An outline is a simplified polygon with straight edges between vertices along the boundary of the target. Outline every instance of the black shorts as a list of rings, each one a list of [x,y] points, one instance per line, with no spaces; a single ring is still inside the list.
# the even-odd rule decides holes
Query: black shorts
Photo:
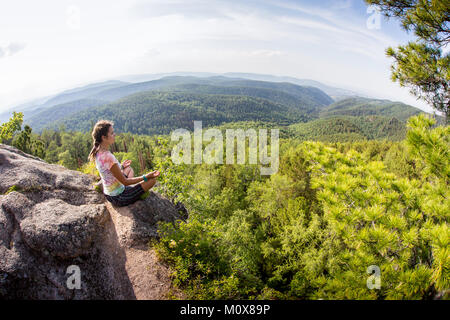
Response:
[[[124,191],[120,194],[116,196],[110,196],[105,194],[106,199],[114,205],[120,207],[129,205],[135,202],[140,199],[141,195],[145,193],[145,192],[140,183],[132,187],[130,186],[125,186],[125,187]]]

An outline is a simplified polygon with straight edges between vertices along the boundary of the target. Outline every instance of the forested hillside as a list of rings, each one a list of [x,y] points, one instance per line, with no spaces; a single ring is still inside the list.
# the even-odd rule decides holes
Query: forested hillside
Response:
[[[407,105],[403,103],[386,100],[370,99],[358,97],[343,99],[322,109],[320,113],[320,117],[328,117],[340,115],[357,116],[377,115],[397,118],[398,120],[405,121],[410,117],[422,112],[418,109]]]
[[[169,87],[165,90],[174,91],[180,91],[193,93],[208,94],[233,95],[240,95],[258,98],[263,98],[275,103],[279,103],[294,108],[301,109],[308,112],[315,112],[320,107],[326,106],[333,102],[333,100],[322,92],[313,88],[300,88],[303,90],[286,90],[289,88],[272,88],[254,87],[249,85],[233,83],[233,85],[222,85],[224,86],[215,85],[185,84]]]
[[[271,122],[283,126],[297,122],[306,121],[308,112],[280,104],[276,104],[264,99],[233,95],[219,95],[197,94],[182,92],[151,92],[139,93],[120,100],[114,103],[92,109],[81,111],[53,125],[57,126],[61,123],[71,130],[82,131],[89,131],[92,126],[92,122],[98,119],[109,119],[113,121],[119,131],[143,134],[167,134],[178,128],[193,130],[193,120],[202,120],[205,126],[213,126],[236,121],[256,121]]]
[[[58,105],[66,105],[72,102],[81,105],[81,101],[104,100],[102,99],[94,99],[93,96],[99,92],[110,89],[116,89],[124,85],[129,84],[123,81],[111,80],[102,82],[94,83],[85,86],[73,88],[54,95],[38,99],[19,105],[12,109],[12,110],[0,113],[0,122],[6,122],[13,111],[22,112],[26,121],[41,112]],[[91,106],[88,102],[85,106],[87,107]],[[39,121],[45,121],[45,117],[43,119]],[[49,120],[53,121],[54,117]]]
[[[203,101],[215,100],[214,104],[226,107],[230,105],[228,100],[235,100],[235,106],[239,101],[250,100],[243,97],[265,99],[266,101],[276,105],[273,109],[291,109],[281,117],[290,116],[289,124],[308,119],[318,112],[318,108],[326,106],[333,102],[331,98],[319,89],[311,87],[304,87],[288,83],[276,83],[219,77],[200,78],[194,77],[165,77],[161,79],[145,82],[129,84],[123,82],[102,84],[84,87],[69,91],[55,97],[49,101],[24,115],[25,123],[33,127],[35,131],[39,131],[46,127],[57,128],[62,122],[70,129],[86,128],[91,123],[81,123],[86,117],[87,112],[92,111],[91,117],[102,116],[104,112],[108,113],[104,107],[100,112],[98,107],[110,103],[110,108],[114,109],[121,102],[121,112],[128,112],[124,109],[140,104],[142,115],[146,120],[152,119],[155,109],[164,108],[165,99],[158,99],[157,105],[152,105],[152,100],[148,100],[146,106],[142,105],[142,99],[138,98],[140,93],[148,96],[159,91],[170,93],[175,93],[180,97],[180,101],[171,98],[168,107],[185,110],[187,106],[182,95],[197,94],[196,105],[210,110],[210,105],[202,105]],[[162,118],[160,124],[163,129],[158,132],[152,130],[148,131],[137,131],[134,126],[128,125],[130,131],[138,133],[166,133],[166,128],[173,128],[172,120]],[[210,125],[220,124],[224,121],[229,123],[232,118],[219,115],[217,117],[209,115],[208,119],[213,119]],[[52,106],[51,101],[65,101],[69,97],[84,97],[62,104]],[[236,109],[231,106],[230,110],[222,110],[226,113],[234,113]],[[288,122],[280,122],[277,116],[272,119],[279,124]],[[214,99],[205,97],[212,94],[216,95]],[[247,102],[243,102],[240,110],[246,107]],[[130,121],[137,116],[131,112]],[[245,117],[239,120],[256,120]],[[78,115],[76,113],[83,110],[87,111]],[[110,112],[114,119],[114,111]],[[235,96],[242,96],[237,100]],[[246,112],[251,113],[252,109]],[[200,94],[205,96],[200,98]],[[193,115],[197,111],[193,110]]]
[[[118,81],[108,81],[106,82],[89,85],[80,88],[76,88],[69,90],[67,90],[56,96],[50,99],[43,104],[39,106],[41,110],[42,109],[75,101],[83,99],[91,99],[100,92],[107,90],[117,90],[121,87],[128,84],[126,82]],[[98,100],[104,100],[103,98]]]
[[[82,99],[36,111],[24,122],[38,132],[45,128],[57,129],[62,125],[69,130],[88,131],[96,120],[107,119],[114,121],[119,131],[143,134],[166,134],[177,128],[187,128],[192,130],[193,120],[202,120],[204,127],[222,126],[255,121],[259,123],[278,127],[283,138],[296,137],[302,140],[339,141],[348,141],[380,139],[402,140],[405,136],[406,129],[405,124],[408,117],[420,113],[419,109],[397,102],[357,97],[348,98],[335,102],[321,90],[311,87],[305,87],[283,82],[270,82],[222,77],[212,77],[204,78],[173,76],[151,81],[131,84],[106,84],[118,86],[110,89],[100,90],[105,84],[82,88],[65,94],[84,94],[93,90],[97,92],[88,99]],[[122,96],[126,97],[111,102]]]
[[[102,100],[88,99],[80,99],[46,108],[42,111],[36,110],[25,122],[37,131],[39,131],[50,123],[55,122],[78,112],[92,107],[97,107],[106,104],[106,101]]]
[[[297,124],[289,126],[289,131],[293,137],[303,140],[311,140],[333,142],[340,142],[379,139],[388,139],[394,141],[398,141],[404,139],[406,131],[405,123],[394,117],[374,116],[336,116],[334,117],[324,118],[304,123]]]
[[[62,124],[68,129],[85,131],[89,129],[93,121],[104,118],[114,121],[120,131],[144,134],[165,134],[177,128],[188,128],[193,131],[193,120],[202,120],[204,127],[218,126],[227,124],[233,126],[235,122],[255,121],[274,125],[283,132],[285,138],[294,136],[304,140],[337,141],[351,141],[365,139],[385,139],[400,140],[405,137],[407,116],[420,113],[420,110],[403,104],[371,99],[348,99],[326,106],[300,101],[292,95],[271,89],[265,89],[246,87],[220,87],[205,85],[184,84],[180,86],[170,87],[160,91],[150,91],[129,96],[114,103],[101,106],[94,109],[90,108],[63,118],[62,120],[53,122],[51,128],[56,128]]]

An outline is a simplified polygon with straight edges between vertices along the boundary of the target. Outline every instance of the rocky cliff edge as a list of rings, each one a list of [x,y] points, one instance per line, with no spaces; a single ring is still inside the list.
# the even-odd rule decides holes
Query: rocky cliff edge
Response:
[[[54,165],[9,146],[0,144],[0,299],[165,299],[163,292],[169,290],[170,282],[162,279],[170,274],[169,269],[157,261],[154,254],[150,254],[146,245],[151,238],[157,238],[157,222],[162,221],[176,223],[186,217],[186,209],[172,204],[168,199],[152,191],[147,198],[127,207],[117,208],[107,202],[104,196],[93,189],[95,177]]]

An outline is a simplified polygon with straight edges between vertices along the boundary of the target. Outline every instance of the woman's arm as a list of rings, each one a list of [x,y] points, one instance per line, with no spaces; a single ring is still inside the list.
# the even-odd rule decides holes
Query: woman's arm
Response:
[[[126,178],[118,165],[115,163],[111,168],[110,170],[114,177],[125,186],[132,185],[140,182],[143,181],[143,176],[131,178]]]

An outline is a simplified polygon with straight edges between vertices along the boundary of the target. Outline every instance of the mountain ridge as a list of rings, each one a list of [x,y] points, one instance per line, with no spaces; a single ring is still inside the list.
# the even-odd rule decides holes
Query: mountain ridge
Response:
[[[235,79],[223,77],[202,78],[184,77],[167,77],[162,79],[120,86],[115,88],[98,91],[88,99],[100,102],[88,105],[93,106],[103,106],[108,104],[119,103],[126,105],[133,105],[132,101],[137,95],[160,91],[171,92],[179,92],[179,96],[204,93],[206,98],[209,94],[216,94],[217,105],[221,103],[220,99],[228,99],[220,96],[230,95],[260,99],[275,105],[272,109],[277,109],[279,104],[283,105],[284,110],[295,114],[300,113],[304,114],[315,112],[318,107],[323,107],[333,102],[331,98],[319,89],[310,87],[303,87],[289,83],[274,83],[241,79]],[[39,130],[49,124],[75,114],[75,108],[66,114],[57,111],[53,112],[43,109],[29,117],[25,117],[25,123],[35,124],[34,130]],[[70,102],[76,105],[80,105],[82,101],[78,100]],[[63,108],[68,105],[59,105],[51,108]],[[78,107],[77,112],[89,107]],[[255,99],[252,108],[256,108]],[[293,118],[299,119],[298,114]]]
[[[49,95],[48,96],[35,98],[6,109],[0,113],[0,122],[7,121],[12,111],[22,112],[40,108],[42,109],[42,105],[54,98],[60,95],[66,94],[72,91],[77,91],[81,88],[95,87],[99,84],[104,84],[118,82],[125,82],[129,83],[146,82],[163,78],[169,76],[188,76],[200,78],[218,76],[235,78],[239,74],[248,78],[242,77],[245,79],[256,79],[260,80],[264,77],[272,77],[273,82],[289,82],[300,85],[306,85],[316,87],[324,87],[326,94],[328,89],[344,90],[347,95],[354,95],[359,93],[349,91],[346,89],[342,89],[324,84],[318,81],[306,79],[299,79],[292,77],[286,77],[266,75],[250,73],[232,73],[234,72],[224,73],[196,72],[172,72],[170,73],[144,74],[124,75],[95,82],[75,87],[75,88],[63,90],[58,93]],[[284,80],[280,81],[281,77]],[[361,92],[359,95],[363,95]]]

